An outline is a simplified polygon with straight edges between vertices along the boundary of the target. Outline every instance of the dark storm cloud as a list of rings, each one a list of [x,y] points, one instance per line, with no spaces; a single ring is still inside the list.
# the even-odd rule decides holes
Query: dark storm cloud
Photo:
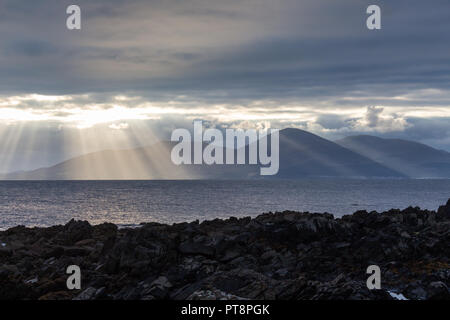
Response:
[[[357,0],[335,1],[312,0],[304,1],[282,0],[277,2],[262,0],[232,1],[117,1],[97,2],[81,0],[76,2],[82,9],[82,31],[69,31],[65,29],[65,9],[72,1],[30,1],[3,0],[0,6],[1,47],[0,52],[1,91],[5,93],[34,92],[53,94],[66,94],[92,92],[139,92],[163,99],[178,94],[188,94],[200,99],[234,99],[307,98],[340,97],[358,92],[370,96],[404,94],[412,90],[432,88],[448,89],[450,82],[450,45],[448,31],[450,27],[450,3],[446,1],[375,1],[382,7],[382,31],[368,31],[365,26],[365,8],[374,1]]]

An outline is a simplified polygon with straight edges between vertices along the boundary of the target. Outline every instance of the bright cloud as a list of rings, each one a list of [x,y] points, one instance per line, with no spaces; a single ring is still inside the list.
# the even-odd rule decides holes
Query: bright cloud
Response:
[[[125,123],[129,120],[156,120],[172,116],[180,117],[190,120],[199,118],[223,124],[230,124],[245,123],[259,126],[263,123],[271,123],[285,126],[304,126],[316,132],[321,126],[323,130],[335,130],[344,128],[348,130],[374,132],[383,132],[402,131],[409,127],[407,118],[414,117],[422,117],[445,118],[450,116],[449,109],[442,106],[404,107],[400,105],[368,106],[347,105],[343,108],[337,108],[334,101],[321,101],[320,108],[314,107],[315,101],[303,104],[283,101],[269,100],[248,101],[241,104],[234,103],[222,104],[216,104],[186,99],[165,101],[148,101],[145,97],[124,95],[108,97],[104,102],[99,102],[96,97],[88,95],[52,96],[31,94],[23,96],[0,97],[0,121],[9,124],[28,122],[57,122],[63,125],[74,126],[81,129],[88,128],[101,124],[111,124],[110,129],[119,129],[116,123]]]

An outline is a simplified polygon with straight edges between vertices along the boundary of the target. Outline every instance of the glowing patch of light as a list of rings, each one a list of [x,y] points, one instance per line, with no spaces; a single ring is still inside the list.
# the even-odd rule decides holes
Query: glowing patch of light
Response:
[[[121,106],[117,106],[107,109],[83,109],[71,110],[72,114],[64,117],[63,121],[77,123],[77,127],[81,129],[91,127],[98,124],[110,123],[119,121],[128,120],[140,120],[159,119],[159,117],[151,115],[146,109],[134,108],[129,108]]]

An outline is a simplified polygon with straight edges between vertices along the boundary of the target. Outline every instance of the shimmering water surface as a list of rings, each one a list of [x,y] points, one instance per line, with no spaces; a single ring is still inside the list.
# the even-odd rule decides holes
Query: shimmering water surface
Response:
[[[265,181],[0,181],[0,230],[17,225],[36,226],[47,226],[67,223],[71,218],[87,220],[94,224],[109,222],[121,225],[134,225],[144,222],[153,222],[169,223],[230,217],[255,216],[264,212],[290,210],[333,213],[337,217],[361,209],[382,211],[392,208],[404,208],[410,205],[435,210],[450,197],[450,180],[353,180],[332,179],[328,180]]]

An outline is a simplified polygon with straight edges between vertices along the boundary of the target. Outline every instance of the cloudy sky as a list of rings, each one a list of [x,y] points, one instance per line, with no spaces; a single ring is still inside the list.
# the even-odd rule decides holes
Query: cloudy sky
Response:
[[[0,0],[0,168],[0,172],[41,167],[78,154],[108,148],[123,148],[152,143],[155,139],[168,138],[175,127],[190,127],[193,119],[202,119],[215,127],[301,128],[331,139],[360,133],[417,140],[450,151],[450,4],[448,0],[419,1],[415,0],[382,1],[378,0],[152,0],[104,1],[82,0]],[[366,8],[371,4],[380,5],[382,12],[382,29],[373,31],[366,29]],[[82,29],[78,31],[66,29],[66,8],[72,4],[80,5],[82,13]]]

